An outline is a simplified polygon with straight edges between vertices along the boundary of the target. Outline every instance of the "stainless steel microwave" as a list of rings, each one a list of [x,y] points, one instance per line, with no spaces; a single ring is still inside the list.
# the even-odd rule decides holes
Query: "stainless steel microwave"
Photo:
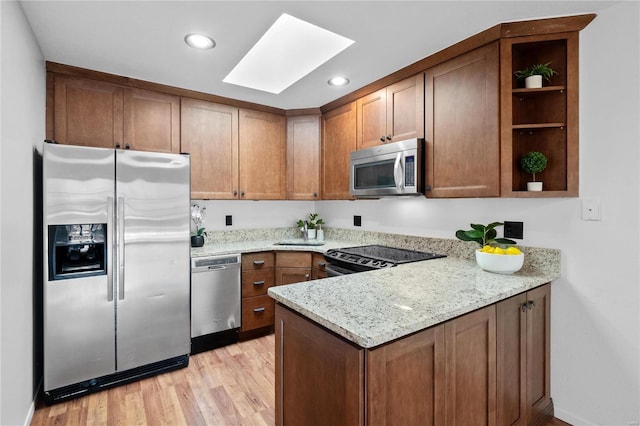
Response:
[[[424,190],[423,184],[424,180],[423,153],[424,145],[424,139],[415,138],[350,152],[350,195],[358,197],[376,197],[406,195],[422,195]]]

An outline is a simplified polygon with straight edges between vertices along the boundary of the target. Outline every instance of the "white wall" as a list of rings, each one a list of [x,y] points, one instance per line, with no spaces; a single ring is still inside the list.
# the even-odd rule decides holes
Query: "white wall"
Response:
[[[206,230],[228,230],[287,227],[294,227],[297,220],[306,218],[308,214],[314,212],[315,206],[313,201],[237,201],[191,200],[203,207],[207,207],[204,213]],[[232,216],[232,226],[225,226],[225,218],[228,214]]]
[[[0,315],[1,338],[0,359],[0,425],[18,425],[27,423],[39,377],[35,377],[34,330],[33,310],[34,298],[34,188],[34,148],[40,148],[45,134],[45,74],[43,57],[19,4],[14,1],[0,1],[1,27],[1,64],[0,85],[1,109],[0,153]]]
[[[627,425],[640,420],[640,249],[639,144],[640,140],[639,51],[639,2],[623,2],[604,10],[580,35],[580,199],[472,199],[460,200],[412,199],[389,199],[369,201],[318,202],[316,208],[330,226],[352,228],[353,215],[362,215],[362,229],[426,236],[453,238],[456,229],[467,228],[470,222],[486,223],[496,220],[524,221],[524,245],[557,248],[562,250],[562,278],[552,284],[552,328],[551,377],[556,416],[573,424]],[[600,199],[602,203],[602,221],[590,222],[581,220],[581,199]]]

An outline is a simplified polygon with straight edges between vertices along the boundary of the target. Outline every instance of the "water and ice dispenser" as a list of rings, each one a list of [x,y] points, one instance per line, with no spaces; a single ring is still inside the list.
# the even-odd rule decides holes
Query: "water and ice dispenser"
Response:
[[[106,234],[107,230],[107,224],[75,224],[71,225],[48,225],[49,248],[48,252],[49,260],[49,281],[106,274],[107,260]]]

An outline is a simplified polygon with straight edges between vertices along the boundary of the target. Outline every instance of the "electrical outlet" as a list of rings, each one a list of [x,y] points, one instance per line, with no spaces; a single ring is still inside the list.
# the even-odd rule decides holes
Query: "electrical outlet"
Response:
[[[523,239],[523,222],[504,221],[504,238],[517,239]]]
[[[360,227],[362,222],[361,216],[357,215],[354,215],[353,221],[353,225],[357,227]]]
[[[232,226],[232,215],[226,215],[225,218],[225,222],[226,226]]]

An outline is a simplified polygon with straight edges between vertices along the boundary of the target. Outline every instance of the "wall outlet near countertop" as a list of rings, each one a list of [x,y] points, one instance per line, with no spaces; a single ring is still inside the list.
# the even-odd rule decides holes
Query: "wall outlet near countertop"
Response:
[[[582,219],[586,221],[601,221],[601,203],[599,199],[582,199]]]
[[[362,223],[362,221],[361,216],[357,215],[354,215],[353,220],[353,225],[357,227],[360,227]]]
[[[523,239],[523,222],[508,221],[504,221],[504,238],[517,239]]]
[[[225,222],[226,226],[232,226],[232,215],[226,215],[225,218]]]

